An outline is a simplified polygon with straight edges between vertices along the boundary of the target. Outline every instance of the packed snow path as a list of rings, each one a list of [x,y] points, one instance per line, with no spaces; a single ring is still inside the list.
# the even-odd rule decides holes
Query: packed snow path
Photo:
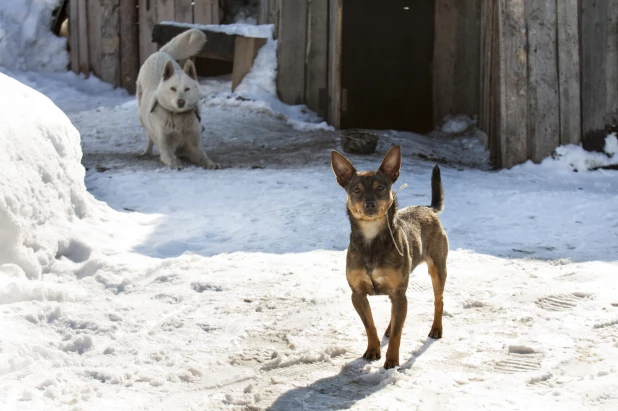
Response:
[[[384,372],[383,359],[372,364],[359,359],[365,348],[364,330],[352,306],[345,276],[345,252],[350,227],[345,213],[345,195],[329,169],[329,151],[339,149],[334,131],[295,131],[284,118],[248,102],[204,98],[203,116],[209,156],[228,168],[212,171],[189,167],[179,172],[166,169],[156,158],[138,159],[145,140],[137,121],[133,99],[112,91],[90,94],[61,79],[42,82],[50,97],[65,110],[81,134],[88,191],[114,209],[99,211],[101,217],[80,223],[80,235],[63,250],[39,283],[62,289],[60,294],[23,291],[17,301],[1,293],[0,347],[0,409],[240,410],[245,409],[305,410],[516,409],[617,409],[618,403],[618,265],[615,252],[618,241],[618,180],[616,171],[574,172],[565,162],[548,160],[542,165],[524,165],[508,171],[492,172],[469,167],[483,151],[469,141],[438,142],[404,133],[383,133],[377,155],[350,157],[358,169],[376,168],[390,144],[402,144],[405,160],[399,183],[410,185],[399,193],[399,205],[429,204],[431,161],[423,161],[419,155],[448,161],[441,166],[447,208],[441,216],[451,244],[445,299],[444,339],[427,339],[433,312],[432,286],[423,264],[412,275],[408,291],[409,311],[401,346],[402,367]],[[370,302],[380,332],[388,324],[390,305],[386,297],[371,297]]]

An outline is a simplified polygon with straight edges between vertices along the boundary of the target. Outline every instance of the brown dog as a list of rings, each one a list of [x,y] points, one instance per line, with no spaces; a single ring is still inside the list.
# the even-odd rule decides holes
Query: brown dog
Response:
[[[406,292],[410,274],[421,262],[426,262],[432,280],[435,300],[434,318],[429,337],[439,339],[442,335],[443,295],[447,273],[446,262],[449,248],[447,236],[437,216],[443,210],[444,198],[439,166],[435,165],[432,175],[432,197],[431,206],[408,207],[398,211],[395,194],[391,189],[392,185],[398,178],[402,160],[400,146],[395,146],[386,154],[378,171],[358,172],[347,158],[334,150],[331,155],[331,162],[337,181],[347,192],[347,210],[351,226],[351,232],[346,265],[346,277],[352,291],[352,302],[365,327],[368,341],[367,349],[362,358],[369,360],[381,359],[381,348],[367,295],[388,295],[392,303],[391,319],[385,333],[389,340],[384,368],[388,369],[399,366],[399,350],[402,332],[407,312]]]

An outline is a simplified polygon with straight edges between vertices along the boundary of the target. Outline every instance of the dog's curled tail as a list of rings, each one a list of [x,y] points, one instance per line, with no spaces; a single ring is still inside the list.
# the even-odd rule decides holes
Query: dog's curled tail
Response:
[[[199,53],[202,49],[207,40],[205,33],[198,29],[191,29],[186,31],[185,31],[175,37],[169,42],[162,47],[159,51],[167,53],[175,60],[182,60],[193,56]]]
[[[441,213],[444,209],[444,194],[443,187],[441,181],[441,176],[440,169],[437,164],[433,169],[432,173],[431,182],[432,194],[431,205],[430,207],[437,213]]]

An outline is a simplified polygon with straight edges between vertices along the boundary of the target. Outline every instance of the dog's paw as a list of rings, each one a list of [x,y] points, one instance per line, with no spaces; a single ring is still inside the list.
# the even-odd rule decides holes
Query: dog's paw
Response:
[[[369,347],[368,347],[366,351],[363,355],[363,358],[369,361],[372,361],[380,359],[381,357],[380,347],[375,348]]]
[[[439,339],[442,338],[442,328],[434,327],[432,327],[428,336],[431,338],[435,339]]]
[[[169,165],[169,167],[173,170],[182,170],[184,167],[182,163],[179,159],[174,159]]]
[[[208,162],[202,166],[206,169],[212,170],[219,169],[220,169],[220,165],[221,164],[212,162]]]
[[[389,369],[400,366],[398,358],[393,358],[391,359],[387,356],[386,360],[384,364],[384,368],[387,369]]]

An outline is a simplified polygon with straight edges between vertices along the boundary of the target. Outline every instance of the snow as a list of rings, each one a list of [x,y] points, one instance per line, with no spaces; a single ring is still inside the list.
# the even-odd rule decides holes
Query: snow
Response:
[[[23,70],[48,71],[66,71],[68,63],[68,54],[66,48],[66,39],[54,35],[47,28],[51,26],[52,11],[60,4],[60,0],[2,0],[2,6],[0,6],[0,67]]]
[[[433,292],[423,264],[411,276],[407,293],[409,305],[401,346],[401,367],[384,371],[382,360],[369,363],[360,358],[366,346],[363,326],[353,308],[345,275],[345,252],[349,235],[344,192],[336,183],[329,165],[329,150],[339,149],[337,133],[311,126],[307,132],[293,128],[302,112],[275,105],[268,65],[264,63],[243,86],[255,99],[229,93],[229,78],[203,80],[202,118],[209,155],[227,167],[216,171],[189,167],[181,171],[169,171],[155,158],[138,158],[146,137],[137,120],[134,98],[99,82],[64,73],[4,72],[37,88],[52,100],[0,73],[0,163],[0,409],[41,410],[242,410],[246,409],[301,410],[426,410],[531,409],[612,410],[618,408],[618,262],[614,254],[618,240],[618,171],[597,167],[615,160],[616,135],[607,136],[605,153],[589,153],[567,145],[540,164],[527,163],[508,170],[490,171],[485,148],[472,137],[431,138],[403,132],[381,131],[377,154],[348,156],[359,170],[375,169],[391,144],[402,145],[404,164],[398,184],[409,184],[398,195],[400,205],[429,204],[431,168],[440,161],[447,205],[440,217],[450,239],[443,339],[428,339],[433,311]],[[379,332],[389,323],[390,305],[386,297],[369,298]]]

